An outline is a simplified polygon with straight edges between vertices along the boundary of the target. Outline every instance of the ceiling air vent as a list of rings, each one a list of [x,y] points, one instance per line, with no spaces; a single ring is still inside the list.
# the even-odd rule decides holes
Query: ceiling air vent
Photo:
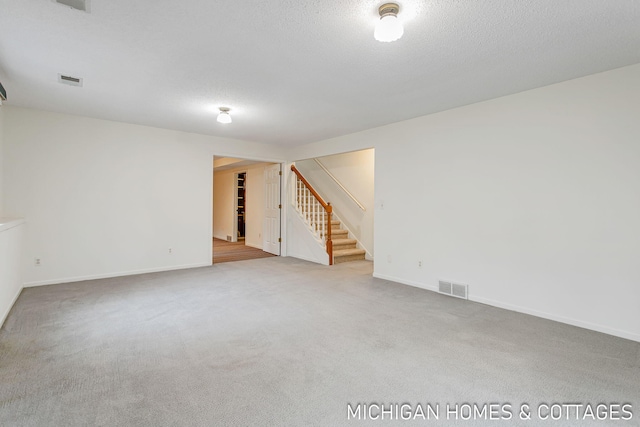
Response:
[[[56,3],[67,6],[73,9],[79,10],[81,11],[90,12],[89,8],[90,4],[90,0],[52,0]]]
[[[61,74],[58,74],[58,81],[61,83],[73,86],[83,87],[83,79],[81,78],[74,77]]]

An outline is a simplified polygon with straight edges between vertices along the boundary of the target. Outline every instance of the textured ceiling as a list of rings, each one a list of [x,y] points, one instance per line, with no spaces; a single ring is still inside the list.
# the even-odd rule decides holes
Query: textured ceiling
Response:
[[[0,77],[9,95],[9,104],[219,136],[286,145],[296,145],[345,134],[640,62],[640,0],[468,0],[400,1],[400,16],[405,22],[405,37],[394,43],[379,43],[372,38],[380,1],[296,0],[269,1],[195,0],[91,0],[90,13],[76,11],[47,0],[0,0]],[[230,106],[235,123],[223,126],[215,121],[218,106]],[[57,83],[58,72],[84,78],[82,89]]]

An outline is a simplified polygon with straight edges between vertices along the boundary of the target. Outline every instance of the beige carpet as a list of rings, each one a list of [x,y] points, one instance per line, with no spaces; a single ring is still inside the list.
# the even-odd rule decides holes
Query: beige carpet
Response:
[[[24,289],[0,333],[0,426],[358,426],[637,426],[640,415],[640,343],[445,296],[371,277],[372,265],[364,260],[327,267],[291,258],[275,257],[201,268]],[[520,421],[517,407],[525,402],[534,407],[544,403],[632,403],[634,412],[633,421],[532,420]],[[348,420],[347,404],[412,404],[441,408],[439,420]],[[508,421],[446,419],[445,406],[484,403],[513,404],[513,419]]]
[[[244,241],[234,242],[229,242],[224,240],[213,238],[213,264],[227,262],[247,260],[271,257],[275,255],[250,246],[245,245]]]

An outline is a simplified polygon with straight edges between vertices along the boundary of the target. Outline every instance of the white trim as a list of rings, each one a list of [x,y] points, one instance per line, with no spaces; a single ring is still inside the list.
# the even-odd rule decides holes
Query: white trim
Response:
[[[0,319],[0,327],[2,327],[5,321],[8,316],[14,305],[21,293],[24,287],[20,287],[20,288],[9,305],[7,309]]]
[[[222,237],[218,237],[214,236],[213,223],[213,198],[215,166],[213,162],[215,157],[226,157],[241,158],[245,160],[249,160],[266,163],[279,164],[281,173],[280,190],[280,202],[283,206],[281,210],[280,233],[281,237],[280,248],[280,256],[286,256],[287,251],[286,242],[286,221],[287,215],[286,210],[286,206],[283,200],[283,188],[287,182],[286,165],[294,164],[286,160],[260,156],[248,158],[238,154],[226,154],[217,151],[212,154],[211,173],[211,189],[210,194],[211,199],[209,205],[211,208],[211,216],[210,235],[215,238],[219,238],[226,241],[226,236]],[[213,249],[211,244],[210,253],[210,258],[213,258]]]
[[[468,300],[474,302],[533,316],[566,324],[627,339],[634,341],[640,342],[640,334],[599,325],[549,313],[526,308],[481,297],[474,297],[470,295]],[[373,277],[391,281],[439,293],[437,286],[433,286],[376,273],[373,273]]]
[[[212,261],[207,263],[200,263],[158,268],[154,268],[115,273],[94,275],[63,278],[52,280],[39,281],[24,283],[23,287],[33,287],[57,284],[91,280],[110,278],[134,275],[158,272],[170,271],[177,270],[210,266],[212,265]]]
[[[212,155],[215,157],[227,157],[258,162],[271,163],[282,163],[287,162],[286,157],[277,158],[271,157],[266,157],[243,154],[239,154],[238,152],[229,152],[219,151],[215,149]],[[241,141],[236,139],[229,139],[226,141]],[[245,166],[239,166],[241,168]]]
[[[329,266],[328,257],[328,253],[326,258],[326,262],[324,259],[323,261],[325,262],[320,262],[317,260],[307,257],[295,254],[290,254],[285,257],[290,257],[295,258],[314,263],[315,264],[324,265]]]
[[[480,303],[508,310],[530,315],[566,324],[619,337],[635,341],[640,342],[640,335],[632,332],[616,329],[596,324],[554,314],[505,303],[486,298],[469,296],[469,300]]]
[[[394,282],[419,288],[431,291],[437,292],[438,288],[437,287],[418,282],[410,281],[391,276],[384,275],[374,272],[373,277]]]
[[[280,203],[282,206],[280,218],[281,218],[280,231],[281,238],[280,251],[280,256],[284,257],[288,256],[287,237],[287,230],[288,218],[291,212],[297,215],[294,207],[291,203],[288,191],[289,191],[289,183],[291,175],[291,166],[294,162],[283,162],[281,165],[280,198]]]

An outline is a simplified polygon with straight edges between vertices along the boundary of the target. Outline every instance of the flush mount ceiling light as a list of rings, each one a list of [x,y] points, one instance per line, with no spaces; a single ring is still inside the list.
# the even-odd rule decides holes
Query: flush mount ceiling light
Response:
[[[220,112],[217,118],[217,122],[225,124],[231,123],[232,119],[229,113],[230,109],[226,107],[221,107],[219,108]]]
[[[380,19],[376,25],[374,33],[375,39],[382,42],[391,42],[397,40],[402,37],[404,31],[402,24],[397,17],[399,10],[398,4],[392,3],[385,3],[379,7]]]

